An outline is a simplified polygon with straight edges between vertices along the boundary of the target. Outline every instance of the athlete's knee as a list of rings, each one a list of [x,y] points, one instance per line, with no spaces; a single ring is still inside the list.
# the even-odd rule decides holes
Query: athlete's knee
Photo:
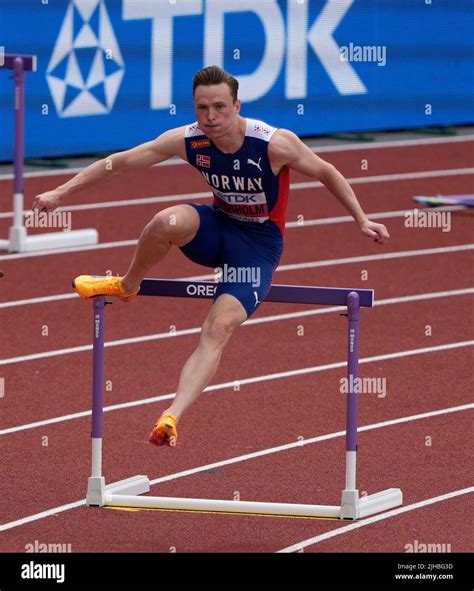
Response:
[[[156,214],[145,228],[146,233],[158,237],[163,237],[173,244],[180,245],[184,242],[187,242],[195,233],[199,224],[199,217],[193,208],[185,209],[181,206],[176,206],[161,211]]]
[[[148,223],[145,227],[143,233],[146,236],[157,238],[168,238],[170,232],[169,229],[169,223],[166,217],[162,215],[162,211],[153,217]]]
[[[206,343],[208,343],[218,347],[224,347],[227,342],[233,333],[240,324],[233,314],[229,313],[222,313],[211,318],[204,324],[202,332],[202,340]]]

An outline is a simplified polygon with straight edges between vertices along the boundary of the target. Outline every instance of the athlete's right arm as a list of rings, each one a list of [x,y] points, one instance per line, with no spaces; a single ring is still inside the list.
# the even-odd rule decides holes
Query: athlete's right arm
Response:
[[[41,211],[50,211],[55,209],[74,193],[91,186],[101,181],[129,170],[148,167],[168,159],[176,155],[185,158],[184,138],[184,128],[180,127],[166,131],[155,139],[137,146],[129,150],[115,153],[90,165],[64,184],[59,186],[55,189],[36,196],[32,208]]]

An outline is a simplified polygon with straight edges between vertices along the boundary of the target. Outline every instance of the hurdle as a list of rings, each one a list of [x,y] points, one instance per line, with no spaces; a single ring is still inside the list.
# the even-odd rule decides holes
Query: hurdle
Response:
[[[96,229],[83,229],[65,232],[58,232],[44,233],[28,236],[24,221],[24,185],[23,180],[24,163],[25,95],[25,71],[35,72],[37,68],[37,59],[35,55],[10,54],[4,54],[0,64],[0,69],[13,70],[14,88],[14,181],[13,204],[13,223],[9,230],[9,236],[7,240],[0,240],[0,250],[6,250],[10,252],[30,252],[57,248],[90,245],[98,243],[98,233]]]
[[[92,412],[92,469],[87,488],[86,505],[100,507],[106,506],[210,512],[349,519],[354,520],[378,513],[401,505],[404,500],[400,488],[391,488],[368,495],[360,496],[356,484],[358,389],[357,385],[360,307],[373,307],[374,293],[372,289],[354,289],[273,284],[265,300],[269,302],[346,306],[348,323],[348,351],[347,372],[349,387],[346,404],[346,452],[345,487],[342,493],[340,505],[321,505],[225,500],[140,496],[150,491],[150,482],[147,476],[139,475],[106,485],[102,470],[103,396],[104,382],[104,322],[105,296],[93,297],[93,389]],[[154,296],[200,298],[209,299],[213,297],[218,284],[214,282],[158,279],[143,279],[138,296]]]

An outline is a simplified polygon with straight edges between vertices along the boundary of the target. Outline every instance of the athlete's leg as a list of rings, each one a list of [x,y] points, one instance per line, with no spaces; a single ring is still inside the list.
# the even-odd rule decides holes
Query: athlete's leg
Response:
[[[165,257],[172,245],[182,246],[192,240],[199,228],[200,220],[199,215],[195,208],[189,205],[183,204],[167,208],[157,213],[154,217],[145,227],[140,237],[130,268],[122,279],[122,286],[125,293],[133,293],[137,291],[142,280],[151,267]]]
[[[122,301],[129,301],[137,295],[142,279],[152,266],[165,257],[172,245],[177,245],[188,258],[197,263],[214,268],[219,262],[219,256],[222,234],[222,220],[210,205],[188,205],[184,204],[165,209],[157,214],[146,227],[141,236],[131,265],[127,274],[123,277],[82,275],[75,278],[73,282],[73,286],[81,297],[92,298],[101,295],[110,295],[119,297]]]
[[[216,371],[224,349],[231,335],[258,307],[270,289],[272,274],[281,253],[281,240],[275,245],[275,240],[268,244],[253,240],[239,228],[234,228],[223,221],[222,230],[222,237],[219,244],[219,254],[214,260],[216,265],[226,265],[234,268],[239,274],[237,280],[226,279],[218,285],[215,295],[216,299],[203,326],[198,346],[186,362],[181,373],[176,396],[170,406],[166,409],[158,420],[150,435],[150,441],[158,445],[174,445],[177,437],[176,423],[212,379]],[[202,253],[198,252],[197,246],[202,247],[210,233],[205,232],[206,224],[202,223],[195,240],[182,249],[191,259],[197,253],[202,261]],[[192,250],[195,242],[196,251]]]
[[[170,407],[165,412],[172,414],[178,421],[183,413],[195,400],[212,379],[217,369],[226,344],[233,333],[247,318],[247,314],[243,306],[234,296],[227,294],[222,294],[213,304],[203,325],[198,346],[188,359],[182,369],[176,395]]]

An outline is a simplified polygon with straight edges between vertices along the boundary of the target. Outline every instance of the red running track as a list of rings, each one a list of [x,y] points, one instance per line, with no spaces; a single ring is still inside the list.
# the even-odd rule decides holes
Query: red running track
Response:
[[[213,383],[216,388],[204,394],[181,422],[179,445],[173,449],[156,449],[146,442],[150,427],[175,390],[179,369],[195,345],[209,302],[142,298],[129,305],[118,303],[107,309],[106,341],[139,338],[133,343],[116,343],[106,349],[107,405],[137,404],[106,412],[104,464],[108,482],[141,473],[166,481],[152,485],[152,494],[338,504],[344,476],[344,399],[338,390],[343,369],[323,366],[345,360],[345,322],[335,310],[303,316],[308,306],[266,304],[232,339]],[[90,344],[91,305],[77,298],[27,303],[19,301],[70,293],[70,279],[82,272],[123,272],[133,252],[133,245],[43,256],[10,256],[4,257],[1,302],[17,304],[0,308],[3,337],[0,375],[5,380],[1,428],[10,484],[1,499],[3,531],[0,549],[21,552],[31,541],[70,543],[73,551],[277,551],[308,540],[305,551],[376,551],[401,552],[414,541],[451,543],[452,551],[472,551],[467,517],[472,511],[472,495],[462,494],[346,531],[347,522],[319,520],[84,508],[82,504],[89,468],[90,350],[67,351]],[[361,376],[386,378],[386,394],[361,394],[359,449],[358,489],[370,493],[393,485],[403,488],[405,507],[470,487],[469,447],[472,377],[472,249],[472,215],[465,211],[452,214],[452,230],[406,228],[402,216],[383,219],[393,238],[382,248],[361,236],[353,224],[336,222],[287,228],[285,254],[274,282],[375,288],[380,306],[362,312],[361,359],[382,355],[380,360],[361,364]],[[324,155],[349,178],[468,168],[470,142],[328,153]],[[81,197],[79,203],[198,192],[206,189],[194,170],[180,165],[159,167],[113,181]],[[410,208],[414,194],[471,192],[472,175],[462,174],[354,184],[366,212],[394,212]],[[98,227],[101,243],[135,239],[146,221],[170,202],[74,212],[74,227]],[[295,188],[290,203],[288,220],[329,218],[346,214],[324,188]],[[182,277],[208,274],[213,271],[193,265],[177,251],[159,266],[159,276]],[[51,188],[62,177],[34,177],[27,180],[27,196]],[[0,182],[1,200],[7,200],[10,182]],[[368,158],[369,170],[361,171],[361,158]],[[170,326],[186,333],[171,337]],[[10,221],[2,219],[0,229],[4,233]],[[57,515],[35,518],[43,510]],[[286,377],[271,376],[279,372],[294,372]],[[309,181],[294,174],[293,183]]]

